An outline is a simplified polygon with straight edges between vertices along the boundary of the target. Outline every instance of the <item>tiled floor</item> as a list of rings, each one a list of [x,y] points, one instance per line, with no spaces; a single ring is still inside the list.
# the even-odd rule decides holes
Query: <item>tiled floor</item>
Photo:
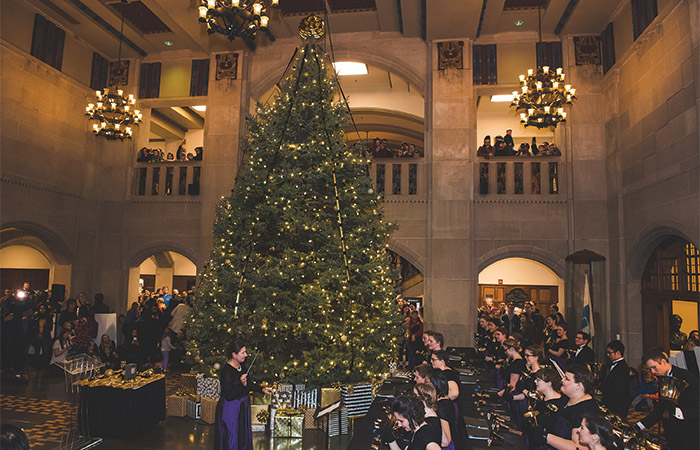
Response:
[[[71,405],[77,403],[65,390],[65,379],[60,373],[51,371],[31,371],[28,383],[3,383],[0,387],[0,414],[3,423],[14,423],[23,428],[29,437],[31,449],[46,450],[60,447],[71,428],[71,423],[77,423],[77,408],[73,410],[75,414],[71,416]],[[214,426],[188,418],[167,417],[165,421],[154,426],[147,432],[132,440],[106,439],[95,448],[99,450],[122,450],[126,448],[135,450],[156,449],[178,450],[183,449],[213,449]],[[303,439],[271,438],[270,433],[254,432],[254,442],[255,450],[325,449],[325,435],[319,430],[305,430]],[[182,378],[178,372],[166,375],[166,389],[169,394],[177,390]],[[351,438],[347,435],[330,439],[329,449],[346,449]]]

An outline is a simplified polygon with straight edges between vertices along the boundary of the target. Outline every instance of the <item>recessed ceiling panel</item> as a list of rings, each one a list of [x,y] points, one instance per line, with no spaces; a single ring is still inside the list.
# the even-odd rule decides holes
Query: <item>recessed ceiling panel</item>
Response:
[[[503,8],[504,11],[515,10],[539,9],[538,8],[546,9],[549,3],[549,0],[505,0]]]
[[[125,19],[144,34],[154,34],[171,32],[171,30],[166,24],[141,1],[133,1],[129,3],[114,3],[108,4],[121,16],[123,10]]]
[[[280,8],[284,14],[301,14],[322,13],[325,9],[324,0],[280,0]],[[337,13],[346,12],[371,11],[376,10],[375,0],[329,0],[331,12]]]

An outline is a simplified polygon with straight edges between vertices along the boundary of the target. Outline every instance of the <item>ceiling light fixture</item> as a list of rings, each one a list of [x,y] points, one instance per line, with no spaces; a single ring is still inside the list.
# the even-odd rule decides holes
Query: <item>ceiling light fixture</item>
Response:
[[[198,9],[199,15],[199,21],[206,24],[208,34],[218,33],[227,36],[231,41],[239,36],[252,51],[255,47],[255,41],[258,30],[266,32],[271,41],[276,40],[267,27],[269,20],[267,13],[268,5],[275,8],[279,6],[279,0],[201,0],[201,4]]]
[[[96,103],[88,103],[85,114],[93,125],[92,132],[109,140],[123,140],[132,138],[132,125],[136,126],[142,121],[142,114],[134,108],[135,100],[133,93],[125,96],[123,90],[115,85],[95,92],[96,98]],[[125,6],[128,0],[122,0],[122,9],[121,28],[119,38],[119,47],[117,67],[121,68],[121,54]]]
[[[193,106],[192,108],[197,111],[201,112],[205,112],[206,110],[206,105],[196,105],[198,106]]]
[[[525,127],[534,126],[539,129],[551,127],[556,128],[557,124],[566,120],[566,113],[563,108],[565,104],[571,105],[575,99],[575,89],[564,82],[565,76],[561,67],[552,70],[547,66],[538,66],[536,70],[528,69],[526,77],[523,73],[519,76],[521,92],[513,91],[511,107],[515,107],[516,111],[520,111],[520,118]],[[541,33],[541,9],[538,9],[539,29],[539,42],[542,42]]]
[[[514,23],[515,26],[519,26],[518,27],[523,25],[524,23],[524,21],[522,20],[516,20]]]
[[[367,65],[363,63],[357,62],[334,62],[333,66],[338,76],[361,75],[365,75],[369,73],[368,72]]]
[[[164,44],[167,46],[172,46],[175,44],[171,41],[167,40],[163,42],[165,43]]]

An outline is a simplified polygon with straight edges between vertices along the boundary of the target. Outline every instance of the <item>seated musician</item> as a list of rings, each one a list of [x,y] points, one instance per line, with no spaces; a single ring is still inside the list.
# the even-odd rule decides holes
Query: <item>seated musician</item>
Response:
[[[587,367],[573,365],[568,368],[562,381],[562,393],[569,398],[564,408],[559,409],[561,416],[567,421],[570,428],[572,430],[568,438],[561,437],[551,433],[542,433],[543,440],[549,445],[559,450],[575,450],[580,447],[578,440],[578,434],[575,430],[580,427],[583,416],[588,413],[598,413],[599,409],[597,404],[591,394],[593,390],[593,376]]]

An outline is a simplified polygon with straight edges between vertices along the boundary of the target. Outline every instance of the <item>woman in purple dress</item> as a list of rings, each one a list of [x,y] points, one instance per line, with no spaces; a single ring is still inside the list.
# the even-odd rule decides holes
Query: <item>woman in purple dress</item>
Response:
[[[250,379],[247,372],[247,368],[244,363],[247,356],[246,347],[240,340],[234,338],[228,346],[226,354],[229,359],[222,369],[220,375],[221,393],[216,412],[215,441],[215,450],[253,450],[251,419],[251,411],[249,394],[252,390],[256,392],[273,393],[271,388],[263,388]]]

